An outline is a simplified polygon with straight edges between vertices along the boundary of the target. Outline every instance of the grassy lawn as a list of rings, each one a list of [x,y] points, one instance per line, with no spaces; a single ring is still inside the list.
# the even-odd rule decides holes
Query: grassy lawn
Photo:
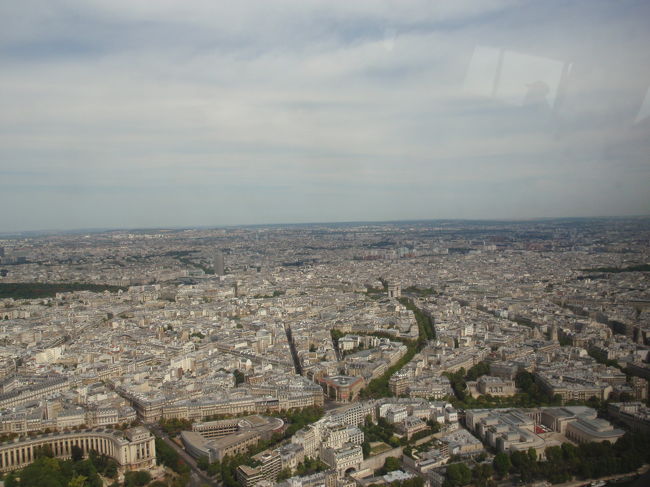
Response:
[[[371,448],[370,453],[372,456],[380,454],[391,449],[391,447],[387,444],[383,442],[375,442],[371,443]]]

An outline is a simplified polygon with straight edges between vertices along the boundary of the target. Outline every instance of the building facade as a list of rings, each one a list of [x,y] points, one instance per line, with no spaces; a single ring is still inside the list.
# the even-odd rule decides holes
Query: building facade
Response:
[[[11,441],[0,445],[0,472],[6,472],[22,468],[34,461],[39,450],[45,448],[50,449],[56,458],[70,459],[73,446],[81,448],[85,454],[92,450],[109,456],[115,459],[122,470],[136,470],[153,468],[156,463],[155,439],[147,429],[142,427],[136,427],[123,432],[116,430],[97,429],[50,434],[19,440]]]

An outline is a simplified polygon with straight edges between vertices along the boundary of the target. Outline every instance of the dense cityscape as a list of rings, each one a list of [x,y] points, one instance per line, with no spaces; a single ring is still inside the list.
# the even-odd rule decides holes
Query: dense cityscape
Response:
[[[650,487],[650,0],[578,0],[550,3],[532,0],[245,0],[4,0],[0,4],[0,487]]]
[[[649,217],[505,221],[433,221],[249,226],[212,228],[77,231],[64,233],[0,235],[0,468],[5,486],[246,486],[318,487],[423,486],[435,487],[535,485],[649,485],[650,417],[648,386],[650,375],[650,221]]]

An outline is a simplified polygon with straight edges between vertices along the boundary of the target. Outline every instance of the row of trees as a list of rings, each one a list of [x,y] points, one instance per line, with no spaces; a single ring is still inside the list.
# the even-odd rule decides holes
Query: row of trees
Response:
[[[472,470],[464,463],[455,463],[448,466],[446,472],[443,487],[458,487],[471,484],[476,487],[489,487],[496,486],[496,482],[493,480],[494,472],[494,468],[488,464],[478,464]]]
[[[35,299],[53,297],[58,293],[78,291],[90,291],[99,293],[104,291],[115,292],[121,290],[125,290],[128,288],[117,286],[82,283],[44,283],[34,282],[32,283],[0,283],[0,298],[29,299]]]
[[[471,484],[476,487],[487,487],[496,485],[495,479],[508,479],[528,483],[538,480],[545,480],[555,484],[570,481],[573,477],[585,480],[633,472],[650,460],[650,436],[638,433],[628,433],[615,444],[607,442],[581,444],[577,446],[566,442],[560,446],[548,447],[545,451],[545,460],[539,459],[536,451],[531,448],[527,451],[515,451],[510,454],[502,452],[495,455],[492,464],[479,463],[472,470],[464,463],[455,463],[447,466],[444,487],[459,487]]]
[[[435,332],[433,320],[420,311],[409,298],[400,298],[400,303],[410,310],[414,312],[419,331],[419,336],[417,341],[407,340],[400,340],[390,336],[391,339],[400,341],[407,346],[407,352],[397,363],[388,369],[379,377],[371,381],[361,392],[361,397],[365,399],[385,397],[390,397],[393,395],[390,390],[388,384],[390,377],[396,372],[403,368],[418,352],[422,350],[429,340],[435,338]]]
[[[177,418],[172,418],[170,419],[160,419],[159,424],[161,428],[166,434],[170,436],[174,436],[178,435],[182,431],[186,430],[190,430],[192,426],[192,421],[187,419]]]
[[[381,376],[370,381],[370,383],[361,391],[360,395],[362,399],[388,397],[392,396],[388,383],[391,376],[407,364],[419,350],[417,346],[413,341],[406,344],[407,348],[407,351],[403,357],[395,364],[386,370]]]
[[[294,435],[299,430],[310,424],[314,423],[323,417],[324,413],[323,408],[315,406],[311,406],[298,409],[268,414],[271,416],[282,418],[288,425],[280,439],[287,439]]]
[[[529,449],[528,452],[499,453],[494,457],[493,464],[494,471],[502,478],[515,474],[522,482],[530,482],[537,479],[558,483],[566,482],[575,477],[582,479],[588,479],[631,472],[637,469],[650,460],[650,435],[629,432],[615,444],[607,442],[581,444],[577,446],[567,443],[557,446],[548,447],[545,451],[546,461],[539,460],[534,449]]]
[[[210,463],[204,458],[197,463],[198,467],[206,471],[209,475],[214,477],[227,487],[235,487],[239,485],[236,476],[236,470],[241,465],[247,464],[250,460],[250,456],[256,452],[255,449],[249,449],[249,452],[245,454],[230,455],[225,457],[222,461],[217,461]]]
[[[437,295],[438,293],[432,288],[422,288],[414,286],[409,286],[403,290],[404,292],[417,295],[421,297],[427,297],[433,295]]]
[[[650,271],[650,264],[641,264],[637,265],[633,265],[621,268],[617,267],[602,267],[587,269],[581,269],[582,271],[587,272],[615,273],[630,272],[646,272]]]
[[[398,362],[388,369],[379,377],[372,380],[361,392],[361,398],[365,399],[385,397],[390,397],[393,395],[390,390],[388,384],[390,377],[396,372],[405,366],[426,344],[428,340],[435,338],[435,331],[433,320],[427,316],[415,306],[411,300],[407,298],[400,298],[400,302],[409,310],[413,311],[418,325],[419,332],[419,336],[417,341],[399,339],[391,335],[386,336],[392,340],[402,341],[407,347],[407,352]],[[332,338],[338,349],[338,340],[346,334],[334,329],[331,332]]]
[[[435,327],[432,319],[426,315],[408,298],[399,298],[399,302],[414,313],[419,330],[419,336],[418,341],[421,348],[425,346],[427,341],[435,338]]]
[[[156,449],[157,463],[165,466],[171,469],[177,476],[171,481],[171,487],[182,487],[186,485],[190,477],[190,468],[180,456],[175,449],[168,445],[165,441],[160,438],[156,437],[155,441]]]

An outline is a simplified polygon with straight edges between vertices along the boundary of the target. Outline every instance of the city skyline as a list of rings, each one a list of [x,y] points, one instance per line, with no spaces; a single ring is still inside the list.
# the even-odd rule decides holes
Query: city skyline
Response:
[[[650,369],[650,297],[648,293],[650,217],[502,221],[434,221],[337,223],[33,234],[0,237],[0,471],[6,486],[40,487],[51,470],[53,487],[85,484],[237,487],[387,485],[403,487],[485,486],[568,482],[602,484],[615,477],[645,486],[650,476],[650,411],[648,400]],[[565,450],[577,453],[569,464],[564,457]]]
[[[0,236],[7,238],[18,236],[32,235],[36,236],[45,235],[60,235],[81,233],[130,232],[170,231],[248,229],[280,228],[326,226],[353,226],[357,225],[380,226],[412,224],[421,225],[436,223],[445,224],[474,225],[489,224],[521,224],[558,222],[609,221],[650,220],[650,215],[614,215],[545,217],[512,219],[490,218],[463,219],[459,218],[433,218],[390,220],[370,220],[326,221],[282,222],[256,223],[247,223],[224,225],[204,225],[186,226],[178,225],[156,226],[70,228],[47,228],[28,230],[17,230],[13,232],[0,232]]]

